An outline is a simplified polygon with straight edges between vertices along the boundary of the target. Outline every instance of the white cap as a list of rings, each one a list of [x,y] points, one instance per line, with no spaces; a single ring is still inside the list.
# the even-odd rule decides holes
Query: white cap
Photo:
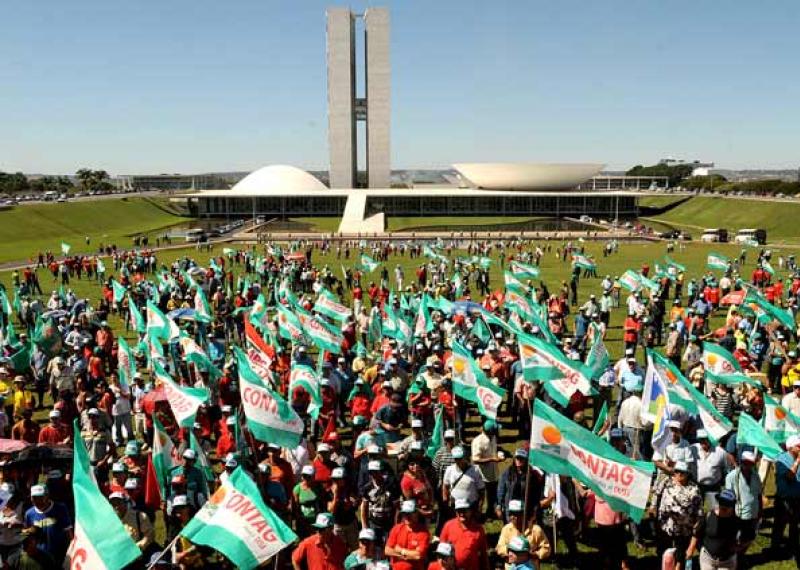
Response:
[[[35,485],[31,488],[30,497],[42,497],[47,496],[47,488],[43,485]]]
[[[224,413],[232,413],[232,406],[228,405],[223,405],[221,408],[221,412]]]
[[[126,469],[125,465],[121,462],[114,462],[112,466],[112,473],[125,473]]]
[[[751,451],[744,451],[742,454],[741,458],[742,462],[747,461],[754,463],[755,463],[756,460],[756,456],[755,452]]]
[[[59,410],[53,410],[49,412],[49,418],[59,418],[62,416],[61,415]]]
[[[445,542],[439,542],[435,551],[437,555],[444,556],[454,556],[454,548],[452,544]]]
[[[524,508],[521,500],[510,500],[508,506],[508,512],[510,513],[523,512]]]
[[[677,461],[674,467],[674,471],[679,472],[684,472],[688,473],[689,469],[688,464],[684,461]]]
[[[681,429],[681,424],[679,421],[675,420],[671,420],[667,422],[667,427],[671,429]]]
[[[192,449],[187,449],[183,451],[182,457],[186,459],[196,459],[197,455],[195,451]]]
[[[376,539],[375,531],[370,528],[364,528],[359,531],[358,538],[360,540],[375,541]]]
[[[423,446],[422,442],[417,440],[411,442],[410,447],[411,450],[414,451],[422,450]]]
[[[464,457],[464,450],[462,446],[455,446],[452,451],[452,455],[454,459],[460,459]]]
[[[368,471],[381,471],[382,469],[381,462],[377,460],[372,460],[368,462]]]
[[[123,492],[117,491],[118,492],[114,492],[109,495],[109,500],[119,499],[124,501],[128,499],[128,495],[127,494]]]
[[[317,447],[317,451],[320,452],[330,452],[331,448],[328,444],[323,442],[324,443],[320,443]]]
[[[786,448],[789,449],[795,447],[800,447],[800,435],[793,435],[788,438],[786,442]]]
[[[409,514],[416,512],[416,502],[413,500],[406,500],[401,503],[401,507],[400,509],[401,513]]]
[[[13,495],[16,489],[13,483],[7,482],[3,482],[0,486],[0,492],[2,492],[6,493],[10,495]]]
[[[470,507],[470,503],[467,499],[463,498],[460,498],[455,500],[455,504],[454,506],[455,510],[465,509],[469,509]]]
[[[411,420],[411,427],[414,428],[421,428],[423,427],[423,423],[421,419],[416,418]]]
[[[172,502],[172,506],[175,507],[184,506],[188,506],[188,497],[185,495],[177,495],[173,498]]]
[[[455,439],[456,435],[454,430],[452,429],[446,429],[444,433],[444,438],[446,439],[450,438]]]
[[[701,439],[706,439],[708,438],[708,434],[707,430],[703,429],[699,429],[696,433],[696,437],[698,440]]]
[[[88,410],[87,415],[90,416],[99,416],[100,414],[99,410],[96,408],[92,408]]]
[[[233,457],[227,457],[225,461],[225,467],[235,467],[239,466],[237,460]]]
[[[315,474],[315,469],[312,465],[307,465],[302,467],[301,474],[303,475],[314,476]]]
[[[126,480],[124,487],[127,490],[136,490],[138,487],[138,479],[136,478],[130,478]]]

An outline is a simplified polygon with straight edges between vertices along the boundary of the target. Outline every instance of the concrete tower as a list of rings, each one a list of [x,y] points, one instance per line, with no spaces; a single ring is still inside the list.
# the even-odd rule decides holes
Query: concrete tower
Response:
[[[357,14],[352,13],[348,8],[334,7],[327,10],[328,117],[329,121],[330,175],[330,188],[356,188],[358,147],[356,123],[360,121],[366,121],[366,166],[368,188],[387,188],[390,184],[390,111],[389,14],[387,8],[369,8],[364,15],[365,83],[364,98],[356,98],[357,87],[355,31]]]

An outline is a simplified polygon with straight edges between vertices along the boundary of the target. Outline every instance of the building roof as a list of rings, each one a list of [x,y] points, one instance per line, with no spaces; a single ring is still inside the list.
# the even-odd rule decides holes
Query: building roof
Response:
[[[327,186],[314,176],[299,168],[287,165],[270,165],[254,171],[235,184],[230,191],[233,194],[245,196],[264,196],[289,193],[289,194],[312,191],[328,190]]]
[[[605,165],[597,163],[461,163],[453,165],[457,172],[467,181],[478,188],[490,190],[516,190],[541,191],[564,190],[573,189],[601,171]]]

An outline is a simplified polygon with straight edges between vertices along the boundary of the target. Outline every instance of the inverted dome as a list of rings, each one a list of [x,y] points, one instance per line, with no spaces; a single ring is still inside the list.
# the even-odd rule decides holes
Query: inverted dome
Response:
[[[304,192],[315,190],[325,190],[329,189],[318,178],[299,168],[287,165],[270,165],[253,171],[233,186],[232,191],[242,194],[263,195],[274,193],[279,191]]]
[[[572,189],[601,171],[605,164],[588,163],[460,163],[452,165],[461,176],[478,188],[490,190],[563,190]]]

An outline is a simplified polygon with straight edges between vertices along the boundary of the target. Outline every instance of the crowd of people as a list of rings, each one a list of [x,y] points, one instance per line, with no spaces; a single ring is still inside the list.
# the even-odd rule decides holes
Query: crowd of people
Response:
[[[293,529],[299,541],[272,561],[277,568],[316,569],[472,570],[540,568],[545,561],[560,567],[631,568],[640,556],[681,570],[693,558],[701,568],[742,568],[755,558],[746,555],[771,513],[771,548],[763,561],[800,556],[800,430],[782,429],[776,458],[736,436],[741,413],[763,423],[774,399],[784,418],[800,417],[800,358],[794,347],[797,332],[770,312],[748,306],[745,295],[758,295],[794,321],[800,277],[788,267],[786,284],[771,271],[769,251],[760,251],[747,278],[745,254],[722,270],[690,276],[678,262],[636,268],[639,287],[580,264],[553,290],[533,274],[547,255],[567,264],[584,249],[582,243],[471,242],[467,245],[440,241],[424,245],[396,242],[267,244],[202,260],[183,257],[165,266],[154,250],[108,251],[111,257],[39,255],[39,266],[49,271],[59,288],[44,296],[35,265],[12,275],[12,286],[0,295],[2,342],[0,434],[20,445],[7,447],[8,465],[0,468],[0,557],[8,568],[54,568],[64,563],[73,534],[74,508],[69,466],[54,451],[35,463],[12,460],[21,447],[69,448],[77,437],[84,442],[96,482],[143,555],[130,567],[227,568],[232,563],[212,547],[192,543],[180,533],[226,479],[241,469],[257,484],[264,503]],[[539,399],[631,459],[655,466],[648,510],[641,519],[614,507],[588,480],[546,470],[532,461],[529,446],[533,402]],[[259,346],[261,377],[288,402],[305,425],[298,446],[288,448],[253,436],[244,413],[235,347]],[[707,400],[725,434],[708,426],[709,414],[671,402],[664,443],[642,406],[652,352],[657,352]],[[573,390],[566,402],[554,396],[546,378],[524,374],[520,336],[539,338],[582,370],[591,370],[592,391]],[[456,390],[455,345],[466,348],[478,371],[503,399],[492,408]],[[205,388],[209,395],[188,427],[179,424],[154,370],[157,365],[180,386]],[[151,455],[162,429],[174,448],[174,464],[161,482]],[[718,348],[731,356],[739,380],[722,381],[707,355]],[[624,354],[597,364],[596,355],[609,335],[621,337]],[[96,298],[78,298],[69,287],[71,278],[96,282]],[[155,310],[165,314],[170,328],[163,338],[151,334]],[[313,340],[305,319],[320,324],[334,345]],[[293,381],[293,370],[311,369],[317,388]],[[510,302],[513,292],[534,308],[529,315]],[[321,254],[341,265],[341,272],[313,262]],[[509,275],[500,285],[490,280],[492,265]],[[766,478],[775,477],[775,497],[766,497]],[[614,255],[621,247],[615,243],[602,256]],[[416,274],[403,273],[411,258]]]

